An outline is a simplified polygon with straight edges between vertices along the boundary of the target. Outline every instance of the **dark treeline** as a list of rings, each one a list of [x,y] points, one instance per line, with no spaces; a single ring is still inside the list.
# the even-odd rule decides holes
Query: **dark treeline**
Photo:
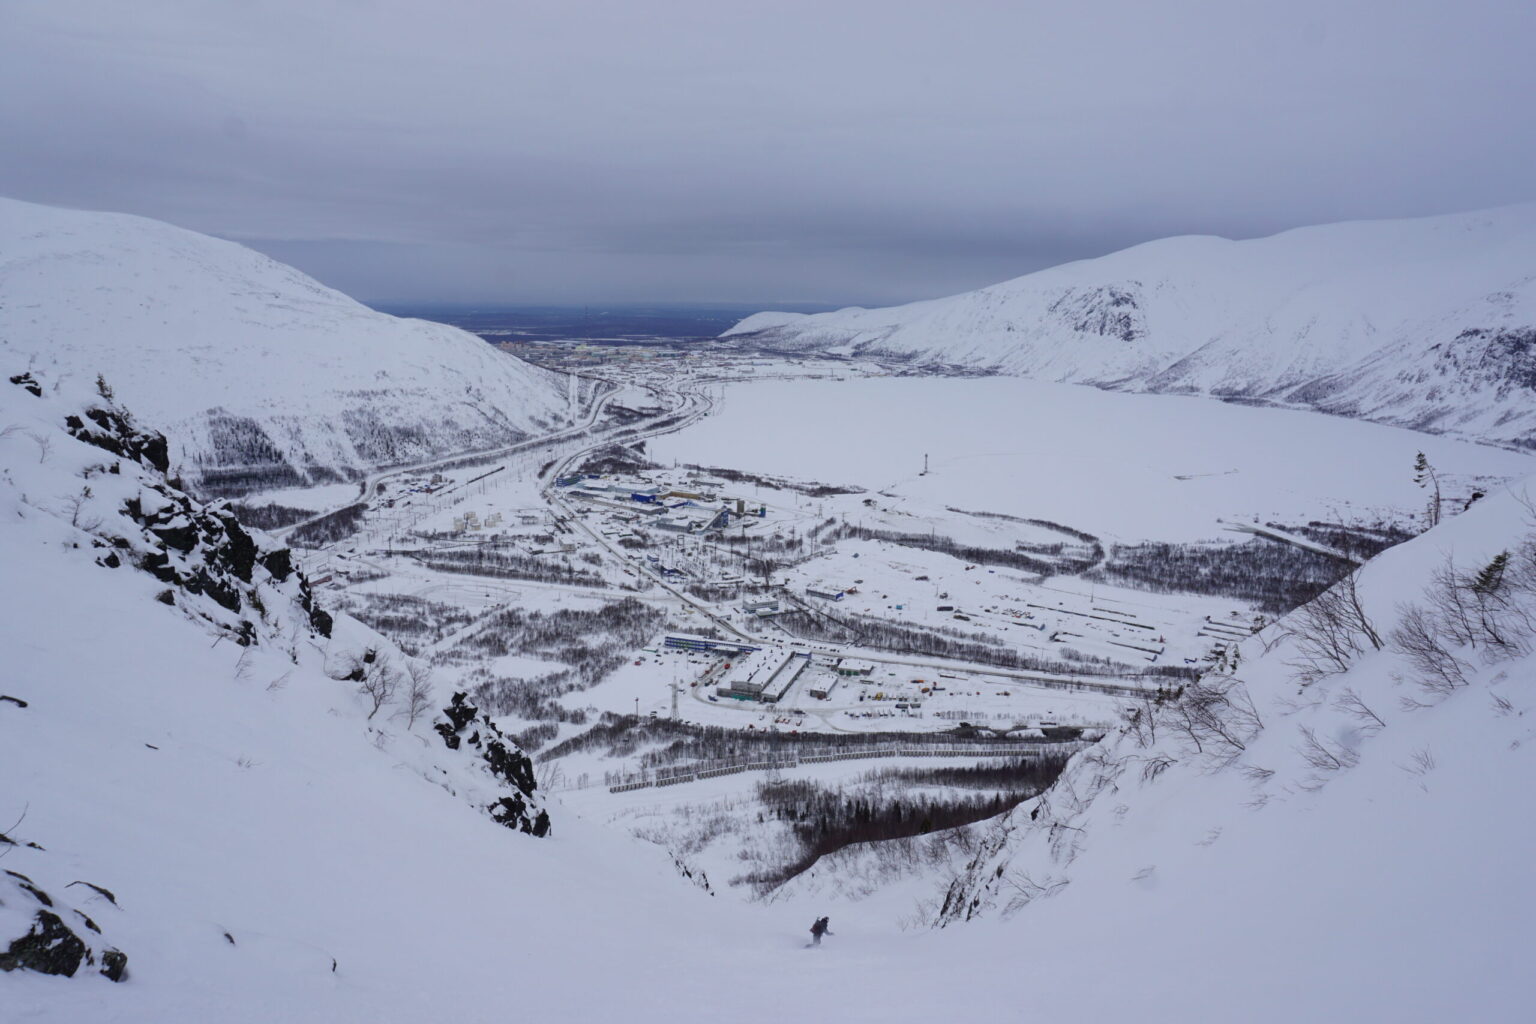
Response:
[[[774,534],[763,536],[746,536],[739,533],[735,534],[727,533],[719,537],[719,542],[734,548],[745,547],[755,554],[767,555],[772,554],[797,554],[804,550],[805,544],[804,539],[797,535],[786,535]]]
[[[460,606],[431,601],[409,595],[361,593],[339,595],[340,607],[367,625],[393,640],[410,655],[417,656],[426,648],[473,621],[476,615]]]
[[[260,423],[248,417],[230,415],[220,410],[210,413],[207,424],[212,455],[196,459],[195,470],[200,490],[206,495],[234,497],[255,491],[305,486],[329,481],[317,478],[308,479],[290,463],[285,453],[275,445]]]
[[[981,547],[961,544],[947,536],[932,534],[918,534],[881,530],[843,523],[836,529],[823,534],[823,543],[848,538],[881,541],[907,547],[943,553],[971,564],[1003,566],[1045,576],[1081,573],[1096,565],[1103,556],[1102,547],[1095,541],[1089,554],[1079,556],[1074,555],[1051,559],[1040,558],[1018,550]]]
[[[1070,674],[1090,670],[1099,675],[1152,676],[1191,678],[1197,673],[1183,666],[1153,665],[1137,669],[1099,656],[1084,654],[1063,646],[1060,659],[1044,657],[1005,645],[1001,640],[985,634],[964,632],[947,627],[918,627],[865,615],[840,613],[836,618],[828,614],[792,611],[774,619],[786,632],[805,640],[846,643],[854,642],[894,653],[937,657],[1024,671]]]
[[[822,857],[855,844],[906,838],[975,823],[1001,814],[1047,788],[1065,767],[1066,757],[1054,757],[1033,761],[1027,759],[985,769],[1000,783],[990,795],[965,796],[917,793],[902,788],[892,795],[883,790],[848,793],[841,788],[825,788],[809,780],[760,782],[757,792],[768,816],[787,822],[800,845],[800,855],[790,863],[746,879],[761,887],[771,887],[792,879],[811,867]],[[940,774],[945,769],[921,770],[920,775]],[[966,769],[946,769],[951,773]]]
[[[258,492],[307,487],[344,481],[339,473],[326,469],[311,469],[307,475],[284,463],[271,464],[225,467],[214,465],[202,465],[191,475],[195,478],[198,492],[205,497],[222,497],[233,498]]]
[[[259,506],[235,502],[231,506],[242,526],[253,529],[268,530],[280,529],[309,518],[316,514],[314,510],[309,510],[272,503]]]
[[[584,724],[589,720],[586,710],[567,708],[555,699],[562,694],[583,688],[572,669],[556,669],[547,675],[532,678],[499,676],[483,672],[471,673],[469,688],[476,705],[495,715],[513,716],[536,723],[551,724],[562,722]]]
[[[515,654],[536,656],[565,663],[579,669],[611,647],[631,652],[647,643],[664,625],[664,612],[634,598],[626,598],[591,609],[561,609],[549,613],[509,607],[498,612],[457,646],[485,657],[500,657]]]
[[[494,614],[483,626],[460,641],[448,655],[451,660],[481,660],[512,655],[533,656],[553,663],[551,672],[533,679],[484,675],[472,687],[477,703],[497,715],[514,715],[532,721],[586,721],[584,713],[567,710],[554,699],[564,694],[594,685],[624,663],[662,628],[666,616],[656,608],[630,597],[594,609],[562,609],[549,613],[510,607]]]
[[[1186,592],[1235,598],[1255,604],[1267,613],[1278,615],[1308,602],[1347,573],[1351,567],[1348,562],[1288,544],[1256,538],[1243,543],[1224,545],[1201,545],[1154,542],[1113,546],[1104,564],[1091,577],[1144,590]]]
[[[342,540],[358,531],[368,506],[364,503],[358,503],[346,507],[307,524],[295,528],[289,535],[289,542],[297,546],[316,548]]]
[[[1044,528],[1067,535],[1084,544],[1099,545],[1099,538],[1092,534],[1048,520],[1019,517],[998,512],[965,510],[946,506],[948,511],[979,518],[998,520]]]
[[[342,409],[340,416],[343,429],[361,459],[368,464],[380,466],[398,465],[432,455],[437,450],[459,450],[485,444],[475,434],[462,428],[442,429],[449,427],[448,423],[440,424],[441,435],[435,435],[420,423],[402,423],[382,416],[371,407]]]
[[[550,721],[545,721],[513,734],[513,738],[524,751],[531,753],[536,751],[546,743],[557,735],[559,731],[558,723]]]
[[[578,468],[578,472],[603,475],[608,474],[629,474],[657,468],[655,464],[646,459],[635,447],[615,444],[604,447],[591,454]]]
[[[614,424],[625,425],[637,422],[659,413],[660,409],[656,407],[646,410],[642,410],[629,407],[616,403],[610,403],[604,410],[604,417]]]
[[[1366,560],[1389,548],[1412,538],[1413,534],[1393,524],[1382,524],[1374,526],[1348,525],[1316,521],[1311,521],[1303,527],[1293,527],[1272,523],[1267,525],[1295,533],[1361,560]]]
[[[603,586],[605,581],[599,575],[576,567],[565,559],[557,561],[520,552],[492,541],[471,549],[418,551],[406,552],[424,567],[435,570],[491,577],[577,584],[589,586]]]
[[[1026,790],[1037,793],[1051,784],[1062,771],[1068,756],[1063,753],[1049,753],[1037,758],[1000,759],[969,766],[950,766],[876,769],[865,777],[870,782],[893,782],[908,786],[926,785],[959,788],[1007,791]]]
[[[809,755],[856,752],[899,745],[905,747],[949,747],[961,742],[984,749],[988,744],[1002,742],[1017,744],[1017,738],[1003,740],[977,736],[971,729],[924,733],[884,732],[832,734],[745,730],[662,719],[641,718],[607,712],[590,729],[568,738],[544,753],[550,759],[588,751],[600,751],[607,757],[630,757],[647,748],[639,760],[642,768],[664,767],[682,762],[717,762],[761,759],[777,755]],[[1049,748],[1050,741],[1041,741],[1042,748]]]
[[[821,497],[865,493],[865,489],[860,487],[832,485],[814,481],[807,482],[795,481],[784,478],[764,476],[724,467],[709,467],[686,463],[684,468],[733,483],[750,483],[765,488],[792,491],[812,497]]]

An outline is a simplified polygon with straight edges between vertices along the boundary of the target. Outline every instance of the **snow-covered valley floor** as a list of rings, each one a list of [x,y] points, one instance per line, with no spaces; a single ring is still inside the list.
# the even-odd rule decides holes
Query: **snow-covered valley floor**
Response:
[[[857,484],[923,507],[977,509],[1058,522],[1117,540],[1203,540],[1222,535],[1221,519],[1297,522],[1326,518],[1363,519],[1417,513],[1424,501],[1412,481],[1414,455],[1421,450],[1449,476],[1447,493],[1461,495],[1480,483],[1523,476],[1536,469],[1531,455],[1349,419],[1301,411],[1228,404],[1206,398],[1131,394],[1013,378],[888,377],[736,383],[727,388],[720,412],[688,429],[653,442],[654,460],[733,466],[825,482]]]

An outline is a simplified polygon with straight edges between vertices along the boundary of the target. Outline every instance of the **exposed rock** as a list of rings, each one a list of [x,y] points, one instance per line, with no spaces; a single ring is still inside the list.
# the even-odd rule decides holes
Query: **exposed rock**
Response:
[[[73,977],[89,951],[86,945],[54,912],[39,908],[34,917],[29,931],[13,940],[7,950],[0,954],[0,970],[9,971],[20,969],[46,974]]]
[[[261,564],[272,577],[279,582],[285,582],[293,572],[291,549],[282,548],[267,552],[260,557]]]
[[[113,982],[121,982],[127,978],[127,958],[126,954],[114,948],[109,948],[102,953],[102,965],[99,973]]]
[[[466,692],[456,692],[433,727],[450,750],[463,751],[482,761],[485,772],[503,788],[514,791],[494,800],[486,808],[492,819],[506,827],[539,837],[547,835],[550,827],[549,816],[535,798],[536,782],[531,759],[474,706],[468,702]]]
[[[27,970],[50,975],[74,977],[82,964],[95,965],[99,956],[101,963],[100,973],[114,981],[126,979],[127,956],[113,947],[96,943],[103,931],[92,918],[79,909],[64,906],[40,887],[28,876],[14,870],[6,870],[0,880],[0,905],[32,904],[32,915],[25,919],[25,931],[0,935],[0,971]],[[77,933],[64,919],[72,913],[85,932]],[[92,889],[111,898],[107,890],[91,885]],[[42,850],[34,844],[26,844],[34,849]]]

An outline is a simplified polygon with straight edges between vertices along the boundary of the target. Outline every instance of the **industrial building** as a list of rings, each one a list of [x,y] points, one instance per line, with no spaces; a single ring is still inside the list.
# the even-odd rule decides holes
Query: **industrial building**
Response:
[[[792,652],[770,668],[771,660],[757,659],[739,664],[731,680],[717,688],[717,695],[744,700],[755,700],[764,703],[776,703],[784,697],[790,688],[810,664],[809,655],[803,652]]]
[[[806,594],[811,597],[834,601],[841,601],[844,595],[844,590],[822,583],[815,583],[806,587]]]
[[[817,675],[815,681],[808,683],[807,692],[810,697],[817,699],[828,699],[841,681],[840,676],[822,673]]]
[[[724,640],[681,634],[669,634],[664,641],[664,646],[672,649],[694,651],[713,654],[740,655],[752,653],[761,650],[759,646]]]
[[[653,520],[653,525],[659,529],[681,533],[692,532],[694,528],[694,521],[686,518],[674,516],[663,516]]]

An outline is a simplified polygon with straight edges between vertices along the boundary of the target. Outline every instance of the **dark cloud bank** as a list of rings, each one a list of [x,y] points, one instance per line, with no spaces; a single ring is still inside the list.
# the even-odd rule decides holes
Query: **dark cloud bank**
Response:
[[[19,0],[0,8],[0,193],[36,201],[142,213],[250,243],[368,301],[398,303],[546,303],[591,301],[888,302],[949,293],[1167,234],[1205,232],[1241,237],[1337,219],[1428,214],[1535,199],[1536,123],[1528,107],[1536,89],[1536,5],[1512,0],[1270,3],[1114,0],[1076,4],[831,2],[469,3],[265,0],[248,2]]]

